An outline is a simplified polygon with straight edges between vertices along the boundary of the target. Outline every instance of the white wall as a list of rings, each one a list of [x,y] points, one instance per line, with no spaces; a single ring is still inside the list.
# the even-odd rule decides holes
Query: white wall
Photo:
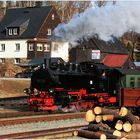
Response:
[[[27,58],[27,40],[0,40],[0,46],[1,48],[1,44],[5,44],[5,51],[4,52],[0,51],[0,58]],[[14,44],[19,43],[20,45],[20,51],[15,51],[16,49],[16,45]]]
[[[65,61],[67,62],[69,58],[69,42],[62,42],[54,41],[56,42],[52,42],[51,47],[51,57],[60,57]],[[56,45],[58,46],[58,50],[54,50],[54,49]]]

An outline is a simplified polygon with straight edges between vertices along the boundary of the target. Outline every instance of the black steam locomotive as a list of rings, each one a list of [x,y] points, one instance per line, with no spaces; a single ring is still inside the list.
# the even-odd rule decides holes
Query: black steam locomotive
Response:
[[[85,110],[91,108],[96,105],[124,105],[127,101],[124,102],[124,97],[129,95],[126,92],[130,91],[130,88],[122,87],[122,83],[126,83],[126,79],[124,78],[127,74],[120,69],[113,69],[106,66],[102,64],[96,64],[92,62],[84,62],[77,64],[65,63],[61,58],[54,62],[51,60],[45,59],[44,64],[38,69],[34,72],[31,78],[31,86],[29,91],[28,89],[29,96],[28,103],[30,108],[34,110],[56,110],[62,108],[68,107],[75,106],[76,110]],[[140,93],[140,88],[136,87],[132,92],[136,94],[136,98],[137,100]],[[138,74],[138,78],[140,75],[133,70],[129,70],[132,75]]]

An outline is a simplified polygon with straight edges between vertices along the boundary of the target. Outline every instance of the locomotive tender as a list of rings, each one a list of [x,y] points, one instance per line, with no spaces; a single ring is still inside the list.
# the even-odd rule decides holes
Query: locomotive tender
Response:
[[[85,110],[91,108],[96,105],[103,106],[121,106],[136,107],[140,106],[140,71],[132,69],[128,69],[110,68],[102,64],[96,64],[92,62],[85,62],[77,64],[65,63],[62,59],[58,59],[58,61],[53,63],[49,59],[45,59],[43,66],[34,72],[31,78],[31,83],[30,90],[26,89],[25,92],[29,94],[28,104],[30,108],[36,111],[39,110],[49,110],[53,111],[62,108],[74,106],[76,110]]]

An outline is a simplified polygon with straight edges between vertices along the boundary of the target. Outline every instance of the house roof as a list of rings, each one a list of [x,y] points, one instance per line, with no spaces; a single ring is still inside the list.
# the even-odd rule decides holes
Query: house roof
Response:
[[[36,37],[37,34],[41,26],[44,22],[44,21],[48,15],[52,8],[52,6],[44,6],[42,7],[34,7],[20,8],[16,8],[8,9],[6,12],[6,14],[2,21],[0,23],[0,39],[12,39],[16,38],[16,39],[20,38],[21,39],[28,38],[32,38]],[[6,36],[6,34],[5,29],[9,27],[17,27],[22,26],[26,27],[26,29],[21,35],[17,36]]]
[[[82,43],[81,41],[79,47],[81,47],[90,48],[95,50],[99,50],[103,53],[107,53],[122,54],[128,54],[128,51],[124,45],[116,38],[115,37],[111,40],[110,41],[106,41],[102,40],[97,37],[92,37],[89,39],[83,39]]]
[[[123,67],[129,57],[128,55],[124,55],[114,54],[107,54],[103,60],[104,65],[108,66],[109,67]]]
[[[132,74],[136,75],[140,75],[140,70],[132,69],[126,69],[116,68],[116,70],[120,72],[121,74],[125,74],[134,75]]]
[[[20,63],[16,65],[23,67],[34,66],[42,65],[44,62],[44,58],[35,58],[26,63]]]

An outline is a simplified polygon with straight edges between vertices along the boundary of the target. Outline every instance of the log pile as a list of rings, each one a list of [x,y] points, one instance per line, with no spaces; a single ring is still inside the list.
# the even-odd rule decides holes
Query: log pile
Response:
[[[94,109],[90,110],[87,111],[85,117],[86,121],[89,123],[88,128],[86,128],[83,130],[78,130],[77,132],[73,133],[77,136],[93,139],[133,139],[140,139],[140,122],[139,117],[133,115],[126,107],[122,107],[119,109],[109,109],[101,107],[95,107]]]

